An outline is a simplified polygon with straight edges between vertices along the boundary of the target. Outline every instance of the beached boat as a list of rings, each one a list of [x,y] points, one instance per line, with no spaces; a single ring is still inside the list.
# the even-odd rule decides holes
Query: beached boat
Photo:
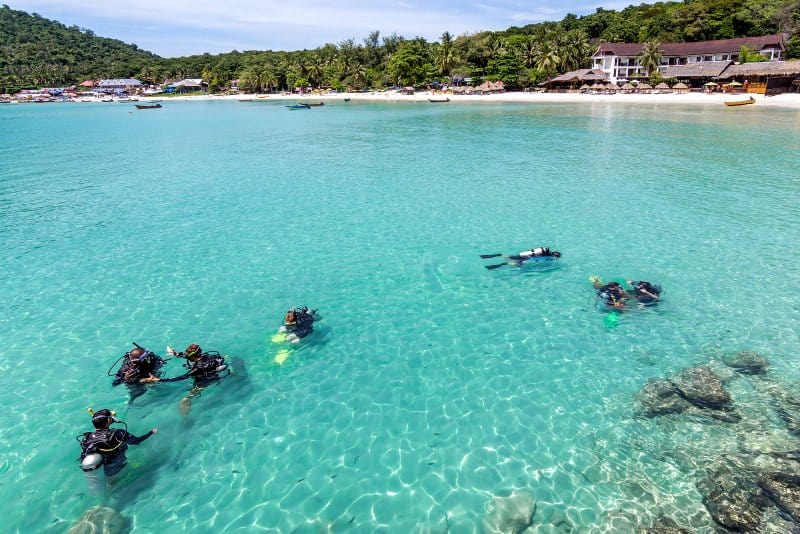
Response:
[[[137,104],[134,106],[138,109],[158,109],[162,107],[160,103],[156,103],[154,104]]]
[[[450,101],[449,97],[446,97],[442,98],[429,98],[428,101],[432,103],[443,103],[448,102]]]
[[[306,104],[293,104],[295,105],[290,105],[286,106],[287,108],[291,110],[306,109],[310,109],[310,106]]]
[[[351,100],[351,98],[347,97],[345,98],[344,99],[345,102],[350,102]]]
[[[724,101],[725,106],[739,106],[743,105],[754,104],[756,101],[752,96],[748,98],[750,99],[745,100],[735,101]]]

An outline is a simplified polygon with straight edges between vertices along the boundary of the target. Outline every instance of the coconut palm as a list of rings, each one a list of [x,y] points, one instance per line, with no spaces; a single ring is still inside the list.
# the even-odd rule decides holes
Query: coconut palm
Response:
[[[527,39],[523,44],[520,51],[520,58],[522,62],[525,66],[530,68],[536,63],[537,53],[538,49],[536,44],[533,39]]]
[[[645,69],[645,70],[649,78],[653,73],[657,71],[661,61],[662,53],[660,49],[661,43],[656,40],[645,43],[641,53],[637,57],[640,66]]]
[[[556,42],[552,41],[545,41],[538,44],[535,63],[534,67],[548,75],[556,73],[561,62],[561,60]]]
[[[310,78],[312,82],[316,82],[319,88],[321,85],[321,81],[325,71],[325,68],[321,58],[318,54],[314,54],[309,58],[308,58],[304,66],[304,70]]]
[[[578,69],[583,65],[588,63],[589,56],[591,51],[587,34],[582,29],[575,29],[564,34],[560,49],[561,61],[563,70],[568,71]]]
[[[445,76],[449,76],[455,61],[453,45],[453,36],[446,30],[441,37],[441,47],[439,48],[437,60],[437,67],[440,73]]]

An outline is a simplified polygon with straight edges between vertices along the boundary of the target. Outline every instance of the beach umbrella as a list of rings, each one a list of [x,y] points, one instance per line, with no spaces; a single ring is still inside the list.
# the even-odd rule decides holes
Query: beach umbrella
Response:
[[[670,89],[670,88],[666,83],[662,82],[658,84],[655,87],[656,90],[661,90]]]
[[[633,90],[634,88],[634,86],[633,85],[629,83],[625,83],[622,87],[623,90]]]
[[[583,84],[580,88],[580,90],[585,90],[590,89],[590,86],[587,84]]]
[[[606,89],[616,91],[620,89],[620,87],[613,83],[610,83],[606,85]]]
[[[637,87],[641,90],[651,90],[652,88],[652,86],[646,83],[642,83]]]
[[[730,86],[739,87],[737,86],[742,86],[743,84],[737,81],[733,81],[729,83],[726,85]]]
[[[715,82],[711,81],[706,83],[705,82],[704,86],[711,87],[717,86],[720,85]]]

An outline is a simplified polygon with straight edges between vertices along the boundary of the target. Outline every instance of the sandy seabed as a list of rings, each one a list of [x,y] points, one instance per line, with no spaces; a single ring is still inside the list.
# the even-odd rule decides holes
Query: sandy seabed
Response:
[[[201,96],[169,97],[169,100],[266,100],[301,102],[326,102],[341,101],[348,98],[352,101],[385,102],[428,102],[428,99],[438,99],[449,98],[451,102],[476,102],[480,103],[497,102],[536,103],[576,103],[613,102],[629,104],[718,104],[722,106],[723,102],[746,100],[751,96],[756,99],[757,105],[764,106],[800,109],[800,93],[788,93],[767,97],[758,94],[688,93],[633,94],[528,93],[522,92],[511,92],[483,95],[456,95],[427,92],[418,92],[413,95],[404,95],[398,92],[388,91],[385,92],[320,94],[295,95],[287,94],[248,94],[217,96]]]

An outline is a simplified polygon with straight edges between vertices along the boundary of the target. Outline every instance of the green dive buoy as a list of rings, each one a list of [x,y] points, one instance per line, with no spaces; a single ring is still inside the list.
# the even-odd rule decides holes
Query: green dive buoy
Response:
[[[609,329],[615,328],[618,324],[620,319],[620,313],[614,311],[610,311],[605,317],[603,322],[605,327]]]

